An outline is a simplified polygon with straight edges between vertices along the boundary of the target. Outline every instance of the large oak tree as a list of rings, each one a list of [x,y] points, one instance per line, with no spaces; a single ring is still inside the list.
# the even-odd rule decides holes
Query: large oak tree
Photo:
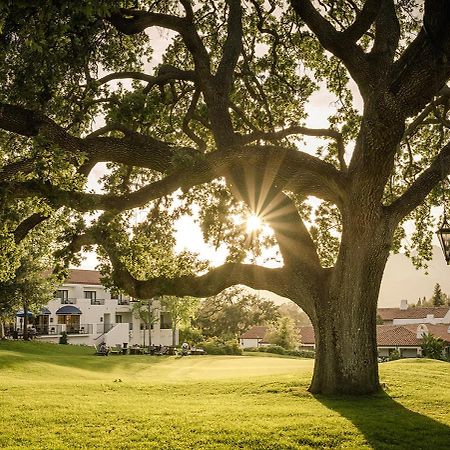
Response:
[[[367,394],[379,390],[376,342],[376,308],[381,278],[390,251],[400,248],[404,220],[417,219],[413,245],[429,244],[430,207],[439,202],[439,184],[450,171],[449,117],[450,37],[450,6],[447,0],[369,0],[215,1],[164,0],[160,1],[31,1],[6,3],[1,12],[0,118],[2,167],[0,172],[3,212],[8,217],[5,235],[24,236],[52,210],[66,208],[70,255],[93,243],[109,258],[115,284],[137,298],[166,295],[207,297],[235,284],[270,290],[299,304],[310,317],[317,333],[317,354],[311,392]],[[192,254],[174,255],[173,220],[190,211],[199,216],[206,240],[229,247],[230,255],[225,264],[203,272]],[[319,88],[336,96],[336,106],[325,129],[305,128],[308,98]],[[273,231],[271,238],[249,234],[233,219],[246,208],[259,215]],[[274,269],[253,264],[264,244],[276,244],[282,264]],[[110,163],[101,192],[87,192],[86,178],[100,161]],[[36,205],[34,213],[22,221],[12,218],[14,207],[32,199]],[[325,145],[314,151],[301,151],[302,136],[324,138]],[[154,29],[164,30],[167,47],[152,59],[152,45],[158,42]],[[130,219],[132,208],[145,208],[145,219],[135,227]],[[103,210],[103,215],[85,222],[81,214]],[[363,101],[362,112],[352,104],[356,89]],[[310,197],[320,199],[320,206],[311,208]]]

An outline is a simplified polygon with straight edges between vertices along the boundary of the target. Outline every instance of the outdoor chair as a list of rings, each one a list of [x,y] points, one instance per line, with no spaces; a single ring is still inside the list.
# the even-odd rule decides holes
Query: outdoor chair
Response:
[[[120,344],[116,344],[114,348],[113,346],[110,350],[110,353],[113,354],[121,355],[122,353],[122,345]]]

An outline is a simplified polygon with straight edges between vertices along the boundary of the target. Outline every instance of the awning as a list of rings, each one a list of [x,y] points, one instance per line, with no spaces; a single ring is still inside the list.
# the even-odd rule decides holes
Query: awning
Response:
[[[16,317],[22,318],[25,317],[25,314],[23,310],[16,312]],[[29,317],[33,317],[33,315],[29,310],[27,314],[28,316]]]
[[[64,305],[56,311],[56,314],[59,315],[79,315],[83,313],[78,309],[78,308],[73,305]]]
[[[38,315],[42,316],[43,315],[51,315],[50,309],[49,311],[45,306],[44,309],[43,307]]]

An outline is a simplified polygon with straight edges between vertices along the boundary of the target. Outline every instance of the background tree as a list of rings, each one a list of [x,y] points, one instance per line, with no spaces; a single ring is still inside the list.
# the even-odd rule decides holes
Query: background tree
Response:
[[[275,323],[279,316],[276,305],[272,301],[263,300],[257,295],[251,294],[239,287],[234,287],[224,291],[219,295],[207,298],[202,300],[194,321],[194,326],[201,330],[204,337],[219,337],[224,340],[237,339],[242,334],[253,326],[258,325],[267,325]]]
[[[295,303],[291,302],[281,304],[278,308],[280,315],[291,318],[294,322],[296,327],[299,328],[305,326],[311,325],[310,319],[308,317]]]
[[[447,301],[447,295],[443,293],[443,292],[439,283],[436,283],[435,288],[434,286],[433,297],[432,295],[431,300],[432,306],[433,306],[437,307],[445,305]]]
[[[15,250],[15,257],[17,264],[13,276],[9,275],[6,279],[0,281],[0,321],[4,323],[6,318],[13,321],[17,320],[15,316],[20,308],[23,312],[23,338],[28,340],[28,333],[29,313],[39,313],[42,306],[48,303],[53,297],[56,283],[64,274],[54,274],[48,269],[55,266],[55,260],[52,253],[58,249],[57,239],[59,228],[56,220],[51,220],[50,228],[36,225],[21,238]]]
[[[198,307],[199,299],[192,297],[184,297],[182,298],[174,296],[163,296],[160,300],[163,311],[169,313],[171,322],[172,336],[172,346],[176,346],[176,333],[179,327],[183,325],[185,327],[190,324],[191,320],[194,315],[196,310]]]
[[[427,357],[433,359],[442,359],[444,356],[445,345],[445,341],[441,338],[435,336],[431,334],[428,334],[423,336],[421,347],[422,349],[422,354]]]
[[[154,314],[155,312],[159,313],[159,309],[154,307],[154,298],[151,299],[132,301],[132,314],[139,318],[145,325],[143,336],[143,345],[145,348],[145,329],[149,330],[148,331],[148,343],[149,351],[152,344],[152,339],[151,332],[154,324],[156,324],[160,319],[159,314]]]
[[[278,345],[288,350],[292,350],[298,347],[300,343],[300,335],[299,330],[292,319],[288,317],[282,317],[277,321],[276,325],[271,328],[268,334],[268,339],[269,343],[274,345]]]
[[[450,10],[447,0],[404,1],[382,0],[262,2],[258,0],[215,2],[208,1],[92,1],[46,0],[45,4],[10,1],[1,7],[0,55],[1,196],[5,210],[12,214],[17,201],[34,198],[35,214],[40,214],[40,203],[54,212],[65,205],[75,214],[104,211],[85,221],[67,241],[72,253],[89,244],[97,244],[105,257],[104,269],[119,287],[138,299],[164,295],[208,297],[237,284],[272,291],[297,303],[309,315],[316,332],[316,359],[311,392],[366,394],[379,390],[376,338],[376,307],[382,275],[390,251],[404,247],[418,266],[431,257],[431,236],[436,223],[430,209],[444,202],[440,185],[450,172],[450,149],[448,128],[450,60]],[[186,212],[198,216],[206,241],[229,248],[227,262],[208,271],[199,268],[192,255],[177,259],[171,236],[174,221]],[[325,128],[306,128],[308,99],[320,87],[337,100]],[[164,54],[153,60],[150,33],[155,26],[171,32]],[[87,190],[87,176],[98,162],[110,163],[97,192]],[[248,231],[244,218],[258,215],[272,232]],[[264,246],[276,245],[275,265],[262,267]],[[325,145],[304,152],[303,135],[323,138]],[[13,227],[7,228],[3,244],[14,261]],[[403,224],[412,218],[417,226],[407,245]],[[137,227],[131,209],[144,208],[142,223]],[[154,245],[147,235],[155,230],[160,237]],[[148,264],[151,269],[140,271],[134,261]],[[159,255],[169,257],[156,269]]]

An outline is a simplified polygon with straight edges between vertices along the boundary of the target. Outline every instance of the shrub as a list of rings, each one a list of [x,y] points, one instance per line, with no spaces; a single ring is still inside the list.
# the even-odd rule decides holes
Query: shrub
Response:
[[[204,349],[208,354],[217,355],[241,355],[242,351],[237,340],[235,339],[224,342],[215,337],[199,342],[198,346]]]
[[[261,347],[260,347],[259,351],[264,352],[270,353],[283,355],[287,353],[287,350],[284,348],[278,345],[269,345],[271,346]]]
[[[259,350],[259,348],[257,347],[249,347],[242,349],[247,352],[247,351],[250,352],[258,352]]]
[[[315,358],[315,352],[312,350],[292,350],[287,352],[288,355],[293,356],[305,358]]]
[[[393,350],[389,352],[389,360],[397,360],[401,358],[401,356],[398,350]]]
[[[443,339],[430,334],[427,335],[423,336],[423,340],[421,345],[422,349],[422,354],[428,358],[437,359],[442,359],[443,357],[445,347],[445,343]]]
[[[181,328],[179,331],[179,341],[182,342],[186,342],[192,345],[196,345],[203,341],[204,340],[204,336],[202,335],[201,331],[196,328],[191,327],[187,327],[185,328]]]
[[[68,343],[68,336],[66,332],[64,332],[66,331],[62,332],[60,337],[59,340],[59,344],[67,345]]]

